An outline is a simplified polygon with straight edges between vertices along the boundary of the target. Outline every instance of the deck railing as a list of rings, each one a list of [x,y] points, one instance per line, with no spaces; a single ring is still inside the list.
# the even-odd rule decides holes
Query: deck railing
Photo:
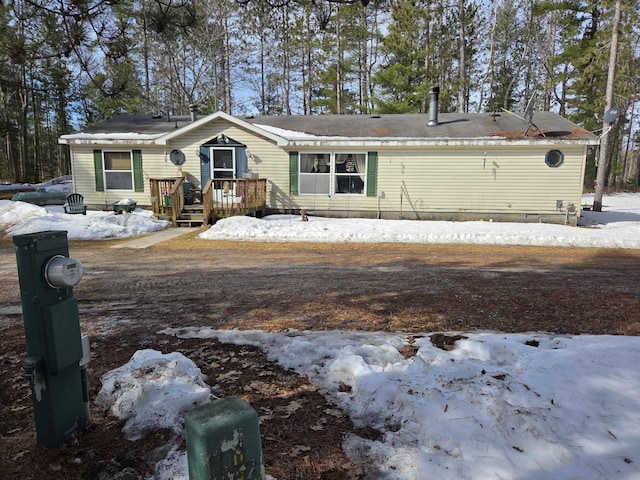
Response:
[[[205,225],[213,223],[215,219],[238,215],[252,215],[264,213],[266,206],[267,183],[266,179],[210,179],[203,188],[202,196],[203,221]],[[150,178],[151,203],[154,216],[169,218],[176,224],[185,207],[184,179],[180,177]]]
[[[204,219],[205,224],[213,223],[215,219],[238,215],[251,215],[264,213],[266,206],[267,184],[266,179],[210,179],[202,191],[202,196]]]
[[[184,208],[185,203],[183,182],[185,180],[181,177],[172,177],[168,178],[158,178],[150,179],[151,204],[154,215],[160,217],[169,217],[175,225],[178,218]]]

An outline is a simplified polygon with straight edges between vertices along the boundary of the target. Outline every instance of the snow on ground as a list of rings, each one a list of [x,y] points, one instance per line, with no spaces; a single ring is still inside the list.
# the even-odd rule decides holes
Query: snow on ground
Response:
[[[255,345],[265,350],[271,359],[306,376],[322,390],[328,398],[350,415],[356,426],[372,425],[384,434],[378,442],[351,435],[344,440],[345,451],[368,468],[369,479],[516,479],[520,480],[565,479],[640,479],[640,372],[640,337],[589,336],[562,336],[547,334],[464,333],[451,352],[433,347],[428,336],[414,338],[402,333],[217,331],[195,327],[162,332],[171,335],[218,339],[224,342]],[[555,225],[484,222],[432,222],[310,218],[310,222],[301,222],[299,216],[272,216],[261,220],[241,217],[222,220],[202,234],[202,238],[271,241],[473,243],[600,247],[605,248],[640,248],[640,194],[606,195],[603,212],[585,212],[580,221],[584,228]],[[168,456],[157,465],[155,479],[188,479],[186,453],[178,448],[186,405],[206,402],[210,393],[196,367],[176,354],[165,356],[151,350],[138,351],[130,363],[105,375],[99,399],[115,415],[128,420],[125,435],[131,439],[143,434],[146,428],[172,427],[178,439],[171,445]],[[18,202],[0,201],[0,229],[11,235],[52,229],[69,231],[69,238],[97,239],[130,236],[166,228],[140,208],[133,213],[88,212],[87,216],[61,214],[61,207],[36,207]],[[409,359],[401,355],[398,350],[413,341],[418,353]],[[350,385],[351,392],[341,391],[340,384]],[[583,203],[592,203],[592,197],[586,196]]]
[[[579,221],[580,227],[538,223],[415,221],[407,220],[343,219],[308,216],[309,221],[303,223],[298,215],[272,215],[261,219],[240,216],[220,220],[200,235],[202,239],[216,239],[252,241],[335,242],[369,242],[440,243],[520,245],[613,248],[640,248],[640,194],[624,193],[604,197],[603,212],[585,211]],[[0,230],[10,236],[46,230],[66,230],[70,239],[100,239],[129,237],[166,229],[170,222],[155,220],[150,211],[138,208],[131,214],[118,214],[108,211],[88,211],[86,216],[65,214],[61,206],[40,207],[25,203],[2,200],[0,204]],[[592,204],[593,195],[584,195],[583,204]]]
[[[400,334],[352,332],[291,332],[284,334],[255,331],[219,331],[195,327],[183,329],[165,329],[163,333],[184,338],[216,338],[223,342],[254,345],[264,350],[271,359],[308,377],[359,426],[371,426],[385,433],[380,441],[368,440],[352,435],[343,443],[347,453],[367,466],[368,479],[560,479],[637,478],[640,473],[640,434],[638,430],[640,379],[636,366],[640,360],[640,341],[636,338],[604,336],[556,336],[541,334],[506,334],[486,333],[464,334],[451,352],[434,347],[428,336],[415,339],[416,356],[408,359],[398,351],[409,342],[409,335]],[[340,384],[350,387],[346,393]]]
[[[301,222],[299,215],[276,215],[258,219],[250,217],[232,217],[220,220],[199,237],[206,239],[311,242],[384,242],[526,245],[572,247],[640,248],[640,194],[619,194],[606,197],[603,212],[584,211],[579,223],[586,228],[538,223],[509,223],[482,221],[461,222],[323,218],[310,216],[308,222]],[[593,204],[593,196],[586,195],[582,201],[586,204]]]
[[[149,210],[137,209],[133,213],[117,214],[107,211],[88,210],[86,215],[76,214],[72,215],[64,213],[62,205],[57,205],[42,207],[22,202],[15,202],[7,200],[0,200],[0,231],[4,231],[7,236],[13,236],[51,230],[68,232],[68,238],[75,240],[99,240],[131,237],[157,231],[164,230],[171,222],[156,219]]]

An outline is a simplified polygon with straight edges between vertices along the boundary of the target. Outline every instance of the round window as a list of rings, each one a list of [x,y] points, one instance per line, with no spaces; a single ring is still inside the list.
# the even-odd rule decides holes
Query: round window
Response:
[[[545,162],[548,166],[553,168],[558,167],[563,164],[564,160],[564,155],[561,151],[557,150],[550,150],[545,157]]]
[[[174,165],[179,166],[185,163],[186,158],[185,157],[184,153],[180,150],[175,149],[170,152],[170,160]]]

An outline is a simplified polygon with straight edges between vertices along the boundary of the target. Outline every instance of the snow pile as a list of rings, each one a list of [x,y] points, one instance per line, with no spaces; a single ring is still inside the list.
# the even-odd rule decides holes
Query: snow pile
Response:
[[[260,219],[249,217],[231,217],[219,220],[206,231],[200,234],[199,238],[211,240],[240,240],[294,242],[424,243],[519,245],[572,247],[623,248],[640,248],[640,194],[619,194],[606,197],[605,212],[584,212],[579,222],[587,229],[563,225],[535,223],[516,223],[476,221],[462,222],[439,221],[383,220],[374,219],[313,217],[307,210],[308,221],[301,221],[301,215],[272,215]],[[590,195],[584,195],[584,203],[594,202]]]
[[[618,194],[604,197],[603,212],[584,212],[580,220],[581,227],[536,223],[462,222],[395,220],[379,220],[356,218],[328,218],[308,216],[308,221],[302,223],[300,215],[273,215],[261,219],[239,216],[220,220],[199,236],[203,239],[310,242],[354,242],[369,243],[380,242],[476,244],[614,248],[640,248],[640,194]],[[86,216],[64,214],[61,206],[38,207],[22,202],[0,201],[0,229],[8,236],[47,230],[66,230],[70,239],[95,239],[124,238],[162,230],[169,226],[169,222],[155,219],[150,211],[138,208],[130,214],[118,215],[113,212],[89,210]],[[592,196],[585,195],[582,203],[589,204],[593,202]],[[131,204],[133,200],[125,198],[116,204]]]
[[[63,206],[50,206],[42,207],[19,201],[0,200],[0,230],[6,232],[7,236],[21,235],[50,230],[57,231],[68,231],[68,239],[79,240],[99,240],[117,238],[126,238],[166,229],[171,222],[156,219],[150,210],[137,209],[131,213],[120,214],[110,211],[98,211],[88,210],[86,215],[71,215],[64,213]]]
[[[133,205],[137,203],[137,202],[129,198],[125,198],[113,204],[116,205]]]
[[[196,327],[188,329],[166,329],[163,333],[186,338],[216,338],[224,342],[255,345],[265,350],[272,360],[305,375],[350,416],[357,426],[370,426],[382,432],[380,440],[370,440],[351,435],[345,441],[345,451],[364,465],[371,479],[416,479],[429,472],[429,478],[487,479],[492,478],[561,478],[592,479],[603,478],[632,479],[638,472],[640,434],[637,428],[640,377],[635,366],[640,362],[640,339],[635,337],[589,336],[559,337],[542,334],[501,334],[485,333],[461,335],[449,351],[436,347],[428,336],[413,337],[401,334],[344,332],[293,332],[282,334],[253,331],[221,331]]]
[[[210,402],[213,397],[201,371],[192,361],[179,353],[163,354],[154,350],[147,349],[136,352],[128,363],[107,373],[101,378],[102,387],[94,402],[99,406],[110,411],[117,419],[126,420],[123,432],[127,440],[137,440],[143,437],[148,430],[161,429],[170,429],[177,435],[182,435],[183,414],[199,406]]]

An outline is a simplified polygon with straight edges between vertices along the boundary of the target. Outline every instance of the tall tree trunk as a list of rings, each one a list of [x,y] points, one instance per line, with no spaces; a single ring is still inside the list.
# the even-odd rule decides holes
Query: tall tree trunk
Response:
[[[336,100],[336,114],[343,114],[342,97],[342,49],[340,31],[340,26],[339,21],[336,21],[336,86],[335,90]]]
[[[635,105],[636,101],[631,100],[630,105],[631,103],[630,123],[629,123],[627,140],[623,159],[623,163],[621,177],[620,186],[624,186],[627,176],[627,171],[629,168],[629,162],[628,162],[630,146],[633,132],[634,123]]]
[[[552,60],[555,55],[556,33],[556,23],[557,13],[555,11],[551,13],[547,27],[547,38],[548,42],[546,48],[544,63],[545,69],[544,91],[543,100],[543,111],[549,111],[551,107],[553,84],[553,77]]]
[[[369,71],[369,62],[367,44],[368,37],[365,34],[360,40],[359,44],[360,48],[359,61],[359,102],[362,113],[366,113],[370,111],[369,102],[369,97],[368,93],[369,89],[369,83],[368,79]],[[366,13],[366,8],[362,8],[361,19],[360,18],[361,26],[365,31],[369,31],[367,27],[368,23]]]
[[[265,44],[264,33],[261,31],[259,43],[260,59],[260,73],[261,77],[260,84],[260,96],[261,114],[265,115],[269,112],[267,110],[266,87],[266,82],[265,59]]]
[[[26,68],[23,64],[20,68],[20,85],[19,89],[20,107],[20,171],[16,173],[18,182],[27,180],[28,170],[29,172],[28,159],[29,146],[28,141],[28,108],[29,102],[26,81]]]
[[[458,80],[458,102],[457,111],[460,113],[465,113],[468,108],[468,93],[466,49],[465,32],[465,0],[458,0],[458,41],[459,57]]]
[[[478,113],[480,113],[484,107],[485,99],[484,101],[485,83],[489,77],[489,94],[491,97],[491,93],[493,84],[493,69],[495,45],[495,34],[497,23],[497,7],[494,7],[492,12],[490,36],[489,37],[489,56],[487,62],[487,69],[483,77],[479,83],[480,91],[480,95],[478,105]]]
[[[144,69],[145,83],[144,87],[146,104],[147,108],[151,107],[151,103],[150,93],[151,89],[150,82],[150,73],[149,50],[149,34],[147,26],[147,22],[146,13],[143,13],[143,23],[142,27],[143,41],[143,59]],[[157,106],[161,111],[162,107]]]
[[[612,125],[604,120],[603,122],[599,156],[594,197],[593,210],[600,212],[602,209],[602,200],[606,184],[608,168],[610,161],[611,150],[609,146],[610,132]],[[621,19],[621,0],[616,0],[614,17],[613,22],[609,63],[607,84],[605,102],[605,111],[611,108],[613,104],[614,87],[618,50],[619,30],[619,26]]]
[[[33,181],[38,182],[42,181],[42,176],[44,169],[43,161],[41,153],[41,147],[42,141],[40,135],[41,130],[39,114],[37,106],[37,100],[34,86],[30,85],[31,93],[31,101],[33,113],[33,164],[34,176]]]
[[[228,16],[225,16],[224,21],[224,45],[225,67],[224,76],[225,74],[225,89],[224,91],[225,95],[226,113],[232,115],[232,99],[231,66],[231,53],[229,31]]]

